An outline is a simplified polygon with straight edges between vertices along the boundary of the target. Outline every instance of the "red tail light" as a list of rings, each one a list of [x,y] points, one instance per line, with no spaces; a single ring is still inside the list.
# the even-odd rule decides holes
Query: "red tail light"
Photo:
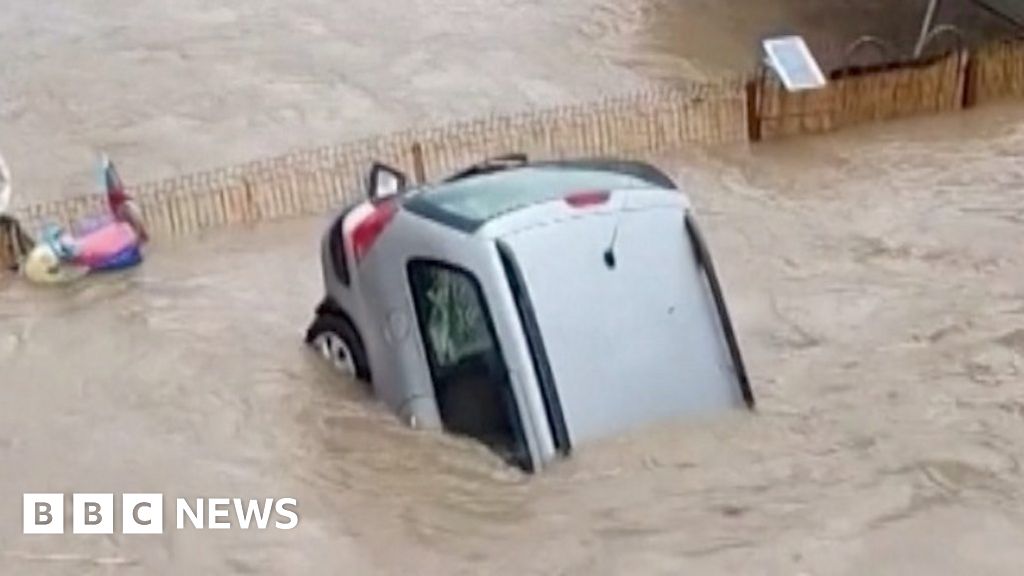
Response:
[[[360,222],[353,231],[351,238],[354,256],[357,263],[361,261],[381,234],[392,220],[397,211],[397,204],[392,201],[387,201],[375,207],[374,211]]]
[[[582,191],[573,193],[565,197],[565,202],[574,208],[583,208],[603,204],[608,201],[610,194],[608,191]]]

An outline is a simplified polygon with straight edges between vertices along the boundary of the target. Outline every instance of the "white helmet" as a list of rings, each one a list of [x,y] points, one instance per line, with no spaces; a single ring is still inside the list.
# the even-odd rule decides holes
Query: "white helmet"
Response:
[[[29,253],[23,265],[23,272],[28,279],[34,282],[42,284],[57,284],[72,281],[88,272],[80,267],[64,265],[54,250],[48,243],[40,242]]]

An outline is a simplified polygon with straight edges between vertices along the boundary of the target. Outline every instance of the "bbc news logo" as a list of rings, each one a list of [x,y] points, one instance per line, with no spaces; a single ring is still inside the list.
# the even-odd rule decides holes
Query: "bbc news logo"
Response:
[[[293,498],[255,500],[235,498],[176,498],[174,508],[175,528],[182,531],[188,526],[194,529],[224,530],[233,528],[232,517],[239,529],[268,529],[291,530],[298,526],[297,501]],[[114,494],[100,493],[76,493],[71,495],[72,534],[114,534],[116,513]],[[121,494],[120,507],[121,534],[162,534],[164,530],[164,495],[156,493],[141,494]],[[23,495],[23,534],[63,534],[65,530],[65,493],[34,493]]]

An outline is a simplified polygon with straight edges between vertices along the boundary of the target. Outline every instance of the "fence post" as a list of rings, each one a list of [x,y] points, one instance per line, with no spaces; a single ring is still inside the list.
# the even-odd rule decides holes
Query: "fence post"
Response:
[[[760,82],[756,79],[747,80],[746,87],[746,97],[748,138],[750,142],[760,142],[762,139],[762,129],[760,113],[759,98],[764,96],[760,92]]]
[[[977,79],[975,58],[973,53],[968,48],[959,56],[963,59],[962,72],[962,82],[961,109],[969,109],[974,107],[977,102]]]
[[[412,150],[414,169],[414,174],[417,184],[422,185],[426,183],[425,168],[422,145],[418,140],[412,144]]]

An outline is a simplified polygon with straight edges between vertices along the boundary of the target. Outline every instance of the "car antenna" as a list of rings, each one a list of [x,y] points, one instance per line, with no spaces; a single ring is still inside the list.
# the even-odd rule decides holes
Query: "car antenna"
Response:
[[[621,213],[616,215],[615,226],[614,224],[613,233],[609,244],[603,256],[606,266],[610,269],[614,269],[616,266],[616,258],[615,251],[621,218]]]

